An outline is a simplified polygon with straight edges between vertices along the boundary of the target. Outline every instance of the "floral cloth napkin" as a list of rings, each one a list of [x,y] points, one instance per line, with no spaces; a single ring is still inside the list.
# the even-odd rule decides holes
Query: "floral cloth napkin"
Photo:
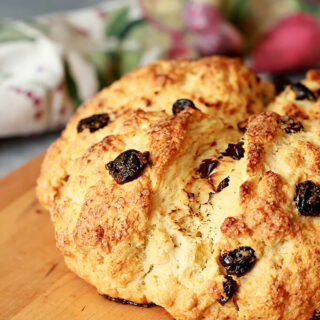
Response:
[[[209,0],[205,1],[169,0],[115,0],[95,7],[68,13],[55,14],[24,21],[11,21],[0,23],[0,137],[33,134],[62,127],[77,107],[103,87],[133,68],[150,62],[159,58],[194,58],[210,54],[247,55],[253,49],[251,65],[258,71],[268,71],[269,65],[277,71],[287,71],[296,67],[309,67],[308,63],[315,64],[320,60],[320,29],[317,17],[320,11],[318,0],[303,1],[299,0]],[[273,45],[284,41],[273,34],[277,28],[284,29],[290,35],[291,25],[295,26],[301,23],[307,35],[301,35],[302,41],[308,40],[313,46],[311,53],[307,43],[303,43],[299,58],[286,64],[275,64],[272,57]],[[285,17],[284,26],[275,25],[268,31],[268,27],[281,17]],[[296,11],[311,11],[313,15],[307,13],[286,16]],[[300,63],[308,55],[306,64]],[[279,52],[275,51],[276,59],[279,60]],[[263,53],[269,50],[267,60]]]

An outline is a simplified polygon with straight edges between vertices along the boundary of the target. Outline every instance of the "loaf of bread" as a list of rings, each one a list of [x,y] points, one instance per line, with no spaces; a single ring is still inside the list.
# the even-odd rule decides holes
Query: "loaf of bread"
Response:
[[[82,278],[95,286],[100,294],[145,305],[153,303],[163,307],[177,320],[297,320],[320,319],[320,73],[314,70],[307,73],[306,80],[301,83],[287,86],[276,98],[272,84],[262,81],[236,58],[209,57],[196,61],[159,61],[131,72],[80,107],[67,125],[60,138],[52,144],[46,155],[38,182],[37,193],[40,201],[51,213],[57,244],[63,255],[67,266]]]

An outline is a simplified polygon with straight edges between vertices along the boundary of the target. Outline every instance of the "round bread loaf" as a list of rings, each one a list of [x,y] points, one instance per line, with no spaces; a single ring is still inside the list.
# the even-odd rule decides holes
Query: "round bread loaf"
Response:
[[[64,255],[67,266],[81,277],[96,287],[99,293],[141,304],[153,303],[162,306],[177,320],[195,319],[218,320],[270,320],[317,319],[320,301],[320,125],[313,113],[308,120],[290,117],[282,111],[278,97],[267,108],[267,104],[273,96],[273,87],[259,79],[237,59],[211,57],[195,61],[159,61],[131,72],[82,106],[69,122],[61,137],[48,149],[38,183],[37,194],[42,204],[50,210],[55,229],[57,245]],[[318,100],[317,86],[310,89]],[[281,115],[268,110],[278,111]]]

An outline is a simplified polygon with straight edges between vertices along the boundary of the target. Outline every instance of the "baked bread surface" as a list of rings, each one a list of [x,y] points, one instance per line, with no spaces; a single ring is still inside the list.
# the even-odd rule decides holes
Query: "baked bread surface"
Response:
[[[296,92],[289,86],[274,99],[273,85],[260,80],[237,59],[209,57],[197,61],[158,61],[145,67],[135,70],[101,92],[77,110],[59,139],[50,146],[42,166],[36,194],[43,205],[50,210],[55,230],[57,245],[63,254],[68,268],[96,287],[99,293],[142,304],[153,303],[162,306],[176,319],[242,320],[268,319],[275,320],[311,319],[315,311],[320,308],[320,218],[317,215],[317,191],[320,185],[320,126],[318,113],[320,109],[317,90],[320,89],[320,73],[311,70],[303,83],[314,93],[315,99],[309,97],[298,100]],[[298,195],[303,198],[308,187],[314,194],[308,207],[297,204],[297,186],[300,186]],[[141,160],[134,160],[131,168],[123,171],[124,152]],[[287,113],[284,105],[295,104],[300,114]],[[178,99],[188,99],[191,102],[181,101],[173,107]],[[105,115],[92,121],[92,115]],[[134,161],[141,161],[139,171]],[[248,125],[240,125],[249,118]],[[308,117],[299,116],[303,111]]]

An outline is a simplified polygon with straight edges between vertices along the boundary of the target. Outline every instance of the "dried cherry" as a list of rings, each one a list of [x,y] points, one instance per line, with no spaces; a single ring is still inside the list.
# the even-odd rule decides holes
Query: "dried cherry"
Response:
[[[313,317],[309,320],[320,320],[320,309],[318,310],[314,310]]]
[[[248,123],[248,119],[243,121],[242,121],[237,124],[238,130],[242,132],[246,132],[247,127]]]
[[[229,156],[233,159],[236,160],[240,160],[244,155],[245,150],[244,149],[243,147],[244,143],[245,142],[241,141],[236,144],[228,144],[228,146],[224,153],[220,153],[224,156]]]
[[[207,159],[203,160],[200,166],[198,171],[200,174],[200,176],[202,179],[208,177],[213,170],[217,167],[218,163],[218,161],[216,160],[210,159]]]
[[[132,149],[125,151],[120,154],[112,161],[106,164],[106,168],[109,172],[111,176],[115,179],[118,184],[123,184],[134,180],[140,176],[143,170],[147,164],[149,159],[149,152],[142,153],[139,151]]]
[[[220,182],[217,188],[217,192],[220,192],[221,191],[228,186],[229,186],[230,177],[229,176],[227,177]]]
[[[306,99],[312,101],[316,101],[316,97],[314,93],[309,89],[301,83],[300,82],[298,83],[291,84],[291,89],[295,92],[297,101],[298,100],[304,100]]]
[[[309,180],[297,184],[296,191],[294,199],[298,210],[301,215],[306,216],[320,216],[320,188],[316,184]]]
[[[280,116],[279,121],[279,123],[282,129],[288,134],[295,133],[303,130],[304,129],[302,123],[299,121],[289,116],[283,115],[285,116]]]
[[[184,110],[184,109],[189,108],[197,109],[193,102],[191,100],[187,99],[178,99],[173,105],[172,110],[173,114],[177,114]]]
[[[250,247],[244,246],[234,250],[234,251],[227,252],[220,254],[219,258],[220,262],[226,270],[227,274],[231,275],[235,275],[239,277],[243,276],[245,274],[252,269],[254,265],[256,260],[255,251]]]
[[[108,123],[110,119],[108,115],[109,114],[103,113],[101,114],[96,114],[86,118],[80,120],[77,126],[77,132],[79,133],[83,131],[85,129],[89,129],[91,133],[96,131],[108,125]]]
[[[223,305],[229,301],[237,290],[238,286],[237,282],[230,276],[225,276],[226,281],[223,282],[224,292],[225,292],[225,296],[221,296],[221,298],[217,301],[222,305]]]

